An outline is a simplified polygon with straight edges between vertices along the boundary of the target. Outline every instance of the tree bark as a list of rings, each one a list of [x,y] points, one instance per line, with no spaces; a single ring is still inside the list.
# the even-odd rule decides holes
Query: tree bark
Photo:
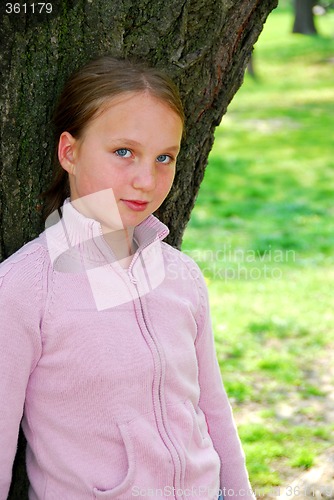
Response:
[[[297,33],[309,35],[317,34],[316,28],[314,22],[313,8],[315,5],[315,0],[294,0],[294,6],[295,16],[293,28],[293,33]]]
[[[208,155],[214,141],[214,131],[243,80],[244,71],[251,55],[253,46],[270,11],[278,5],[276,0],[129,0],[50,0],[53,10],[51,14],[34,12],[27,1],[26,13],[21,7],[20,13],[5,13],[6,2],[2,2],[1,11],[0,37],[2,41],[1,84],[0,218],[0,260],[6,258],[24,243],[37,236],[43,228],[39,196],[51,179],[51,161],[54,146],[49,122],[53,105],[67,76],[89,58],[108,53],[117,56],[136,55],[167,71],[179,86],[187,117],[186,136],[178,162],[176,178],[172,191],[158,213],[159,218],[170,227],[169,244],[179,247],[203,177]],[[27,482],[20,472],[19,478],[14,475],[10,498],[23,500]]]

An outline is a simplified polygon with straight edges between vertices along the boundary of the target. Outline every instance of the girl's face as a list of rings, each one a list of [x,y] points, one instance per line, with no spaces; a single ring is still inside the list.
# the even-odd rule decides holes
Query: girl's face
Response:
[[[105,230],[119,229],[136,226],[161,205],[171,188],[175,173],[176,159],[179,152],[183,128],[181,118],[164,102],[146,93],[125,93],[112,100],[106,110],[89,122],[80,139],[76,139],[66,131],[61,135],[58,148],[59,160],[62,166],[69,174],[71,199],[85,215],[99,221]]]

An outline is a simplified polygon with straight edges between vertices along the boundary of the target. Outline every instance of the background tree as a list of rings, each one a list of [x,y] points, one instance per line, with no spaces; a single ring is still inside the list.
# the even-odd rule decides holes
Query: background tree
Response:
[[[49,122],[55,100],[68,74],[91,57],[107,53],[117,56],[138,56],[168,71],[179,86],[185,107],[187,119],[187,129],[173,189],[158,215],[171,228],[169,243],[180,247],[183,232],[189,219],[203,175],[214,137],[214,129],[219,123],[230,101],[242,82],[245,68],[251,55],[252,48],[270,11],[277,5],[277,0],[146,0],[61,0],[48,3],[40,13],[38,3],[23,2],[10,12],[9,2],[1,2],[0,37],[2,41],[1,76],[1,94],[0,211],[0,260],[4,259],[24,243],[37,235],[43,228],[39,195],[46,188],[51,178],[51,164],[54,146]],[[24,446],[21,442],[14,472],[10,498],[24,500],[26,496],[26,481],[22,456]]]
[[[313,9],[316,3],[316,0],[294,0],[294,8],[295,16],[293,28],[293,33],[299,33],[309,35],[317,33],[316,26],[315,28]]]

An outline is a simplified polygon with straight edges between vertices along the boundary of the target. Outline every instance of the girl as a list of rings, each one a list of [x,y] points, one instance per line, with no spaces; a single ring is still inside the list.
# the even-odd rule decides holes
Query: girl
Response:
[[[252,497],[241,447],[216,360],[204,279],[194,261],[163,242],[169,230],[151,214],[161,205],[172,185],[184,124],[184,115],[177,91],[168,78],[160,72],[137,63],[105,57],[88,64],[71,77],[62,94],[55,115],[55,123],[59,162],[57,175],[49,194],[49,218],[44,232],[35,240],[27,244],[0,266],[1,344],[2,360],[0,368],[0,499],[7,499],[20,421],[27,439],[26,463],[30,482],[29,499],[63,500],[154,498],[162,497],[216,499],[221,493],[225,497]]]

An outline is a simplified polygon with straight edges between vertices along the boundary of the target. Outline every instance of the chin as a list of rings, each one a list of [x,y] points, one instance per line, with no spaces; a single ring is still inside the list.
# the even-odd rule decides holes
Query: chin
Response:
[[[150,215],[152,214],[148,213],[144,215],[143,214],[132,217],[125,217],[123,220],[124,229],[125,228],[130,227],[134,227],[138,225],[142,222]]]

